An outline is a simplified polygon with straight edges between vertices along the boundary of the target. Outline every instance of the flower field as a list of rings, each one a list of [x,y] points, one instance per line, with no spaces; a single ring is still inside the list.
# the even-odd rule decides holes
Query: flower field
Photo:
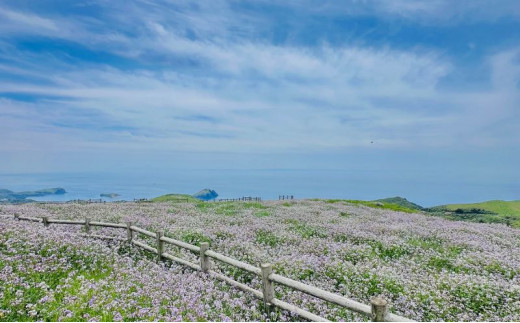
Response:
[[[209,242],[212,250],[251,264],[273,263],[275,272],[367,304],[372,296],[381,295],[391,302],[392,313],[423,321],[520,321],[520,230],[497,224],[454,222],[431,216],[368,207],[337,200],[303,201],[192,203],[142,203],[1,205],[0,215],[42,217],[114,222],[123,223],[132,221],[138,226],[153,231],[164,230],[167,236],[197,245],[201,242]],[[40,223],[33,223],[0,217],[0,321],[48,320],[59,321],[147,321],[156,320],[179,321],[238,321],[301,320],[286,311],[277,310],[270,315],[264,314],[262,302],[207,275],[170,262],[157,263],[156,257],[124,242],[110,242],[80,237],[84,227],[52,224],[47,229]],[[366,318],[339,307],[281,286],[275,286],[276,297],[334,321],[360,321]],[[261,280],[253,275],[214,261],[213,269],[260,290]],[[126,230],[114,228],[92,228],[93,233],[126,238]],[[167,252],[197,262],[197,255],[168,245]]]

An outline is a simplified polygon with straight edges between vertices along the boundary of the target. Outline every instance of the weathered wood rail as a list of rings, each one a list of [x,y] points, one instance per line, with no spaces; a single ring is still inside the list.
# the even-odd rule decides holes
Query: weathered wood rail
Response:
[[[246,196],[238,198],[219,199],[214,199],[215,202],[226,202],[243,201],[258,201],[256,202],[262,201],[261,197],[255,197]]]
[[[146,198],[135,198],[134,197],[133,202],[142,203],[150,202],[152,201]]]
[[[274,297],[274,282],[343,307],[366,316],[377,322],[414,322],[413,320],[389,312],[389,303],[381,297],[375,297],[370,300],[370,305],[364,304],[310,285],[302,283],[274,273],[271,264],[261,264],[260,268],[229,257],[209,249],[209,243],[204,242],[197,246],[164,236],[164,230],[155,233],[136,226],[131,222],[124,224],[93,221],[89,219],[81,220],[63,220],[44,217],[40,218],[20,216],[15,214],[14,219],[35,222],[41,222],[46,227],[55,224],[80,225],[85,226],[86,234],[81,235],[86,237],[119,240],[126,240],[113,237],[90,234],[92,226],[126,229],[127,235],[127,242],[153,253],[157,254],[158,260],[167,259],[206,273],[235,287],[252,294],[257,298],[263,301],[266,310],[273,306],[292,312],[307,320],[319,322],[325,322],[329,320]],[[211,269],[211,263],[210,258],[235,267],[256,275],[262,279],[262,291],[258,290],[237,281]],[[164,251],[164,242],[199,254],[199,264],[172,255]],[[155,239],[156,243],[155,247],[149,245],[144,242],[136,240],[136,233]]]

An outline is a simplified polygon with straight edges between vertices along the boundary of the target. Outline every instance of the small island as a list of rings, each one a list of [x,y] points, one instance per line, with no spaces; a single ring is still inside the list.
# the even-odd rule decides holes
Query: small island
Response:
[[[204,189],[192,195],[193,197],[203,201],[207,201],[215,199],[218,195],[214,190],[210,189]]]
[[[120,196],[120,194],[114,193],[104,193],[100,194],[100,197],[111,198],[115,198]]]

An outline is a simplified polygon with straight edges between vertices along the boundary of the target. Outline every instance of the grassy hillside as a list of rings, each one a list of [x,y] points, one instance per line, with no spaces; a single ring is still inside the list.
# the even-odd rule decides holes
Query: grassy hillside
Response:
[[[167,194],[152,199],[152,202],[186,202],[187,199],[187,202],[200,202],[199,200],[187,194]]]
[[[341,202],[356,205],[361,205],[369,207],[388,210],[404,212],[409,213],[415,213],[419,210],[397,204],[379,201],[352,200],[332,199],[322,200],[327,203],[337,203]],[[313,199],[313,201],[320,201],[320,199]]]
[[[480,203],[460,204],[451,204],[439,206],[428,209],[428,211],[433,213],[435,215],[440,215],[448,219],[487,223],[502,223],[510,226],[520,228],[520,200],[511,201],[494,200]]]
[[[409,209],[420,210],[424,208],[419,205],[409,201],[405,198],[397,196],[398,197],[394,197],[388,198],[375,200],[374,202],[379,202],[391,204],[399,205]]]
[[[507,215],[520,216],[520,200],[512,201],[494,200],[490,201],[478,203],[466,204],[453,204],[445,205],[446,208],[454,211],[458,209],[480,209],[485,210],[502,215]]]

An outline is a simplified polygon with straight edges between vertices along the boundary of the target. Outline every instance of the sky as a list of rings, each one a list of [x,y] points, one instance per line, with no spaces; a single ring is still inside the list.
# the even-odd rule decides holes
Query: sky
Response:
[[[277,1],[93,0],[84,1],[52,0],[38,1],[4,0],[0,4],[0,174],[61,171],[120,171],[211,168],[220,169],[342,169],[385,172],[420,178],[423,174],[467,178],[482,182],[508,185],[520,181],[520,3],[516,0],[432,0],[428,1],[392,0]]]

